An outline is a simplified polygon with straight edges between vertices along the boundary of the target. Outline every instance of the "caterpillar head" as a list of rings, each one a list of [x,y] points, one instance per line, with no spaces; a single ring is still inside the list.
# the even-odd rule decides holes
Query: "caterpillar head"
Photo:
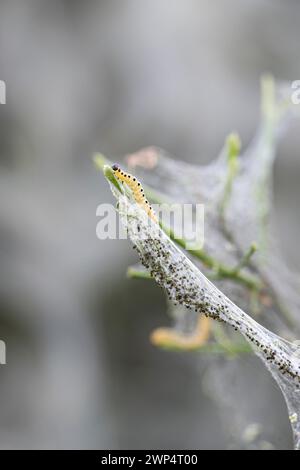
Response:
[[[113,163],[112,168],[114,171],[117,171],[121,168],[116,164],[114,164]]]

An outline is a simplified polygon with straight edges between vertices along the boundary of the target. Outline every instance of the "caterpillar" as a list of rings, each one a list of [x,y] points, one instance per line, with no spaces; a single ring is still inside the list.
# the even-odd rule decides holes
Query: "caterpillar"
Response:
[[[137,178],[130,174],[125,172],[115,163],[112,168],[117,179],[121,181],[121,182],[125,182],[132,192],[136,203],[140,205],[145,211],[152,220],[157,223],[158,221],[156,216],[152,208],[146,198],[141,183],[137,179]]]
[[[199,315],[197,325],[194,332],[188,335],[177,331],[171,328],[158,328],[153,331],[150,336],[150,340],[152,344],[159,347],[168,348],[173,348],[181,350],[190,351],[195,350],[206,344],[209,340],[211,327],[211,319],[206,317],[202,315]]]

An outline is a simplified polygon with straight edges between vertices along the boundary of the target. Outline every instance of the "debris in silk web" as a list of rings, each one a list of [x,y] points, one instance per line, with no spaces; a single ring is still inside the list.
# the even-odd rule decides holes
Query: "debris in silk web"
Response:
[[[137,250],[143,264],[149,271],[158,284],[165,289],[171,300],[197,312],[219,321],[227,323],[240,332],[251,344],[279,385],[284,394],[288,407],[295,438],[295,446],[300,447],[300,424],[299,420],[300,406],[300,358],[299,347],[279,337],[259,324],[225,296],[222,292],[218,290],[168,237],[152,223],[149,224],[149,219],[144,211],[138,206],[130,202],[125,195],[119,197],[119,207],[120,215],[131,239]]]

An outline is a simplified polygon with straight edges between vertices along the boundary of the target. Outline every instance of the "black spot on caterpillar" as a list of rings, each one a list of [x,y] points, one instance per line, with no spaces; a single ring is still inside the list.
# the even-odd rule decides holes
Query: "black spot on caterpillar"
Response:
[[[157,218],[152,208],[144,195],[144,191],[140,183],[137,178],[130,174],[125,172],[115,163],[112,168],[116,177],[122,182],[125,182],[132,192],[135,200],[137,204],[139,204],[153,221],[158,222]]]

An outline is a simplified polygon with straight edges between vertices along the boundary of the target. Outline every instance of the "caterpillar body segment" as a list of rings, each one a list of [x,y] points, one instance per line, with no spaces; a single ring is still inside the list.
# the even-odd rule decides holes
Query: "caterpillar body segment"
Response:
[[[137,178],[130,174],[125,172],[116,164],[111,167],[117,179],[122,182],[125,182],[132,192],[136,203],[140,205],[148,215],[154,222],[158,223],[157,218],[152,208],[146,198],[141,183],[137,179]]]

